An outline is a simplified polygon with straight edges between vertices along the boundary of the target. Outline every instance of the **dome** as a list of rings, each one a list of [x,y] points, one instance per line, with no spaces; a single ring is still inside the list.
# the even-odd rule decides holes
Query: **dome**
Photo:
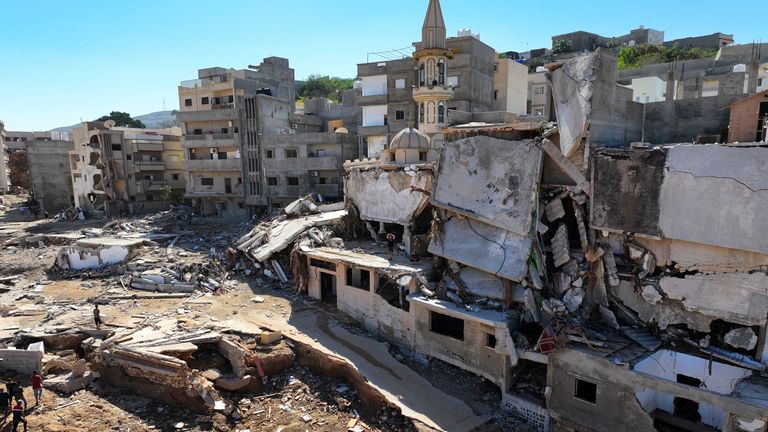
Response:
[[[411,149],[430,150],[430,140],[423,132],[411,127],[407,127],[398,133],[392,140],[388,148],[392,150],[399,149]]]

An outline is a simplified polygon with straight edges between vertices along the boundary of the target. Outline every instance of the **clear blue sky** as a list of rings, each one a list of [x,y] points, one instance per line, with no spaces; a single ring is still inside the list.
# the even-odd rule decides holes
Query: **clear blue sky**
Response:
[[[196,78],[197,68],[216,66],[242,68],[273,55],[289,58],[298,80],[314,73],[354,77],[357,63],[366,61],[366,53],[406,47],[420,37],[420,29],[428,0],[297,0],[289,1],[243,0],[213,1],[149,0],[103,1],[89,0],[0,0],[0,115],[9,130],[45,130],[95,118],[115,109],[137,115],[164,109],[178,109],[177,86],[181,80]],[[647,0],[633,2],[552,0],[548,2],[503,0],[441,0],[449,35],[466,26],[481,34],[481,39],[501,52],[551,46],[550,36],[581,29],[607,36],[623,35],[640,24],[666,32],[666,39],[721,32],[734,34],[737,43],[748,43],[761,38],[768,41],[760,1],[717,2],[709,0],[695,2]]]

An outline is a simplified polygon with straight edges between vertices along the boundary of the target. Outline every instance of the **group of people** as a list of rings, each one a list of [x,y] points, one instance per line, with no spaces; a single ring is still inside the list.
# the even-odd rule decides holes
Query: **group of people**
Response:
[[[12,379],[6,385],[6,389],[0,388],[0,412],[2,412],[2,423],[4,423],[9,413],[12,413],[12,430],[15,432],[20,424],[24,424],[24,431],[27,431],[27,421],[26,417],[27,407],[27,403],[22,386]],[[31,378],[31,383],[36,407],[41,402],[43,390],[43,378],[39,372],[35,370]]]

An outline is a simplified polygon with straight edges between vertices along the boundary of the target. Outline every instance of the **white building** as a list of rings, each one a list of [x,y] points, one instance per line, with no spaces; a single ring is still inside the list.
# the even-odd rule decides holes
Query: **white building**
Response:
[[[623,86],[633,90],[633,102],[644,103],[664,101],[666,100],[666,91],[667,85],[665,81],[655,76],[649,77],[633,78],[631,84]]]

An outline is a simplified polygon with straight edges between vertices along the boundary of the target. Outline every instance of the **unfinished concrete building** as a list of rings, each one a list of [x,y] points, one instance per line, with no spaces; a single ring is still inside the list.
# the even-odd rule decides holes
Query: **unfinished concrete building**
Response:
[[[342,168],[344,161],[358,158],[358,141],[356,136],[346,132],[341,107],[326,100],[307,100],[304,107],[311,109],[310,114],[291,112],[291,102],[262,94],[244,98],[240,112],[241,138],[243,145],[245,189],[245,203],[250,214],[263,214],[274,209],[283,207],[300,197],[310,194],[318,197],[318,201],[339,201],[342,197]]]
[[[69,158],[75,207],[81,209],[88,215],[94,217],[114,217],[124,214],[135,214],[163,210],[183,196],[184,184],[182,178],[182,154],[179,137],[181,132],[178,128],[165,130],[152,130],[115,127],[113,121],[101,122],[87,122],[72,131],[74,150],[69,152]]]
[[[42,212],[47,212],[52,215],[60,211],[71,207],[74,200],[72,185],[69,154],[74,148],[73,142],[69,140],[69,134],[60,132],[32,132],[8,131],[8,140],[17,152],[24,153],[26,161],[24,174],[27,180],[27,188],[31,196],[38,200]]]
[[[245,218],[248,213],[245,204],[245,189],[243,185],[243,167],[240,116],[239,111],[244,98],[262,94],[288,102],[283,115],[287,116],[295,107],[294,72],[286,58],[268,57],[261,64],[243,70],[227,69],[219,67],[199,69],[197,79],[183,81],[178,88],[180,110],[177,117],[182,124],[182,146],[185,152],[184,171],[187,192],[186,197],[190,199],[201,214],[230,218]]]
[[[728,130],[728,143],[743,142],[752,142],[750,141],[764,142],[768,140],[768,89],[753,95],[739,100],[730,105],[730,114]]]

